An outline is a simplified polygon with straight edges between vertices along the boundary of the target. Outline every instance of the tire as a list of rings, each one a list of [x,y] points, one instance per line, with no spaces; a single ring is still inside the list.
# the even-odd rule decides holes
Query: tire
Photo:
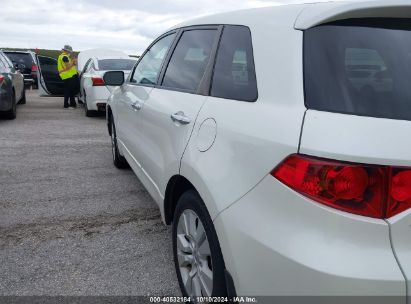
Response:
[[[110,118],[111,133],[111,137],[112,153],[114,166],[119,169],[124,169],[129,167],[127,160],[119,153],[117,141],[116,132],[114,121],[113,117]]]
[[[197,193],[193,190],[189,190],[182,195],[178,201],[174,215],[172,231],[173,250],[176,273],[182,294],[186,297],[206,296],[219,297],[227,297],[227,290],[225,280],[225,266],[218,239],[213,223],[204,203]],[[188,222],[192,225],[183,225]],[[210,272],[212,276],[210,281]]]
[[[26,90],[24,87],[23,91],[23,95],[20,101],[19,100],[19,104],[26,104]]]
[[[98,111],[90,110],[88,109],[87,102],[85,95],[84,96],[84,105],[85,113],[86,117],[96,117],[98,115]]]
[[[12,97],[11,95],[12,101],[12,107],[9,111],[5,112],[4,111],[4,116],[6,119],[13,120],[16,118],[16,114],[17,110],[16,111],[17,106],[15,94],[14,89],[12,92]]]

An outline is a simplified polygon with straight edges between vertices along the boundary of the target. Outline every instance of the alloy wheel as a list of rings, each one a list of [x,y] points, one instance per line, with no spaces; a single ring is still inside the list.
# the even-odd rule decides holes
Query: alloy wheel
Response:
[[[188,295],[191,296],[211,296],[213,289],[213,269],[210,246],[203,224],[197,214],[193,210],[185,209],[178,220],[177,233],[177,252],[179,269],[184,286]]]

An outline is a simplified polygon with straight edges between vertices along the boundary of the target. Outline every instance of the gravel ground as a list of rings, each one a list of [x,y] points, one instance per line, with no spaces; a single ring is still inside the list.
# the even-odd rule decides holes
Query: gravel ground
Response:
[[[86,118],[82,107],[72,110],[63,110],[62,98],[37,97],[37,91],[28,91],[27,105],[18,106],[17,120],[12,121],[0,120],[0,295],[70,295],[74,296],[93,295],[124,296],[145,295],[179,295],[178,286],[173,264],[170,231],[161,221],[159,210],[131,170],[118,170],[112,165],[110,142],[104,117]]]

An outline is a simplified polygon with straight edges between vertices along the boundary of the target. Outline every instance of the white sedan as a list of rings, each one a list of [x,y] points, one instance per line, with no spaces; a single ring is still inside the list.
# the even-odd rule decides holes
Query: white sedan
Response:
[[[110,94],[110,89],[106,86],[102,77],[106,71],[119,70],[123,71],[127,76],[137,60],[129,57],[112,57],[94,57],[89,59],[86,63],[80,75],[80,98],[84,103],[85,113],[87,117],[89,117],[97,115],[99,111],[101,112],[105,111],[106,102]]]

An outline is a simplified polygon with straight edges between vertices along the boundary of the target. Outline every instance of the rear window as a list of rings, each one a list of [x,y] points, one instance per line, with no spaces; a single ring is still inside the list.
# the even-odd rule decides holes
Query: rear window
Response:
[[[4,52],[9,58],[13,63],[24,64],[25,67],[31,69],[33,62],[32,56],[30,54],[26,53],[20,53],[8,52]]]
[[[304,63],[306,106],[310,109],[383,118],[411,120],[411,19],[399,19],[370,18],[366,19],[351,19],[323,25],[307,30],[304,35]]]
[[[136,60],[130,59],[100,59],[102,60],[98,60],[98,70],[104,70],[102,71],[111,70],[131,70],[134,66],[136,62]]]

